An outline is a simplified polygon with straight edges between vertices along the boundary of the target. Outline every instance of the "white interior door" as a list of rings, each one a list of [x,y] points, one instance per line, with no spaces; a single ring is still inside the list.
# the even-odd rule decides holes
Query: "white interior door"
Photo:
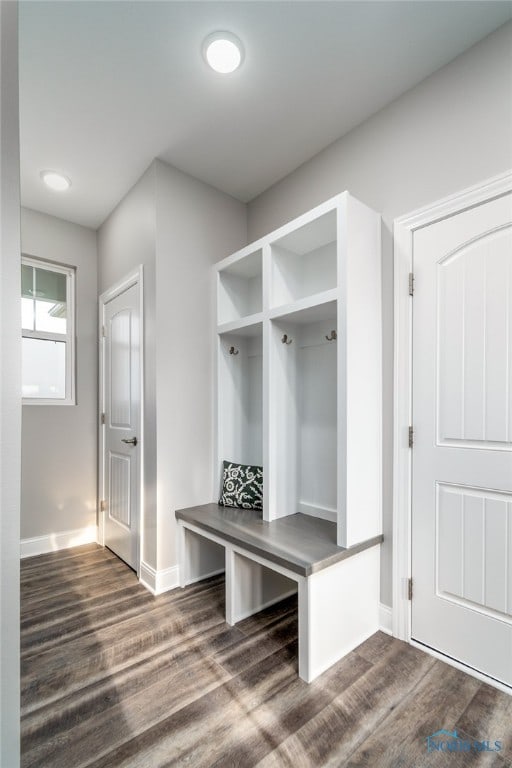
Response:
[[[412,452],[412,573],[413,577],[412,638],[507,684],[512,686],[512,198],[510,194],[482,204],[415,231],[413,249],[415,288],[413,303],[413,404],[414,448]]]
[[[103,314],[104,335],[103,354],[104,407],[103,474],[105,508],[104,513],[104,543],[133,569],[138,571],[139,551],[140,481],[140,415],[141,411],[140,374],[141,361],[139,324],[140,320],[139,284],[133,284],[104,303]]]

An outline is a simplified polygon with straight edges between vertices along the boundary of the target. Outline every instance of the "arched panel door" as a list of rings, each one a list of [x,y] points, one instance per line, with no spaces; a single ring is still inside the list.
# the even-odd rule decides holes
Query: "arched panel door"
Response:
[[[512,195],[506,195],[417,230],[414,234],[415,293],[413,303],[413,421],[414,427],[412,521],[412,571],[413,575],[412,638],[507,684],[512,686]]]

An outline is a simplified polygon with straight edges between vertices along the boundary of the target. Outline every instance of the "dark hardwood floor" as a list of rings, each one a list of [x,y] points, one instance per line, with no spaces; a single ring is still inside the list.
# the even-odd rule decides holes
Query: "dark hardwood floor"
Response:
[[[178,589],[155,598],[139,585],[134,574],[109,551],[90,545],[22,561],[22,768],[159,768],[166,766],[263,768],[336,766],[397,768],[489,766],[503,768],[512,764],[512,698],[401,642],[379,632],[309,686],[297,678],[297,604],[293,598],[231,628],[223,622],[223,578],[216,577],[183,590]],[[503,743],[501,752],[427,752],[426,737],[443,728],[457,733],[463,739]]]

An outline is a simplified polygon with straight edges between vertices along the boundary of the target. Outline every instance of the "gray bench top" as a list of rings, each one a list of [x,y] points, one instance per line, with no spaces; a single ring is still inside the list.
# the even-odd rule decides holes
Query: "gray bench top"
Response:
[[[336,543],[336,527],[335,523],[299,513],[268,522],[263,521],[261,512],[221,506],[214,503],[177,510],[175,514],[177,519],[195,526],[262,558],[288,569],[302,576],[308,576],[382,542],[384,536],[378,535],[349,548],[338,547]]]

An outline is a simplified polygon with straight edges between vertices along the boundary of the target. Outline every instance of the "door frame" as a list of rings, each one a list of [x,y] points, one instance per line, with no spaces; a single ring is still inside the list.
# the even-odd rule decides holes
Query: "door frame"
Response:
[[[393,636],[415,645],[411,637],[411,601],[408,596],[408,587],[412,572],[412,452],[409,446],[409,427],[412,423],[412,297],[409,293],[409,275],[413,270],[413,237],[416,230],[512,191],[512,174],[511,170],[398,218],[394,222],[394,375],[393,490],[393,601],[392,620]],[[460,663],[418,644],[419,648],[499,688],[500,684]],[[501,690],[510,691],[506,686],[501,686]]]
[[[104,361],[105,349],[104,325],[105,305],[122,293],[134,285],[138,286],[139,300],[139,370],[140,374],[139,385],[140,397],[139,422],[137,431],[139,450],[139,535],[137,565],[137,577],[140,578],[143,547],[144,519],[144,336],[143,265],[140,265],[104,292],[99,297],[99,359],[98,430],[98,513],[98,528],[97,543],[104,547],[105,533],[105,510],[101,510],[101,502],[104,498],[105,485],[104,468],[105,438],[105,431],[101,416],[105,408],[105,365]]]

